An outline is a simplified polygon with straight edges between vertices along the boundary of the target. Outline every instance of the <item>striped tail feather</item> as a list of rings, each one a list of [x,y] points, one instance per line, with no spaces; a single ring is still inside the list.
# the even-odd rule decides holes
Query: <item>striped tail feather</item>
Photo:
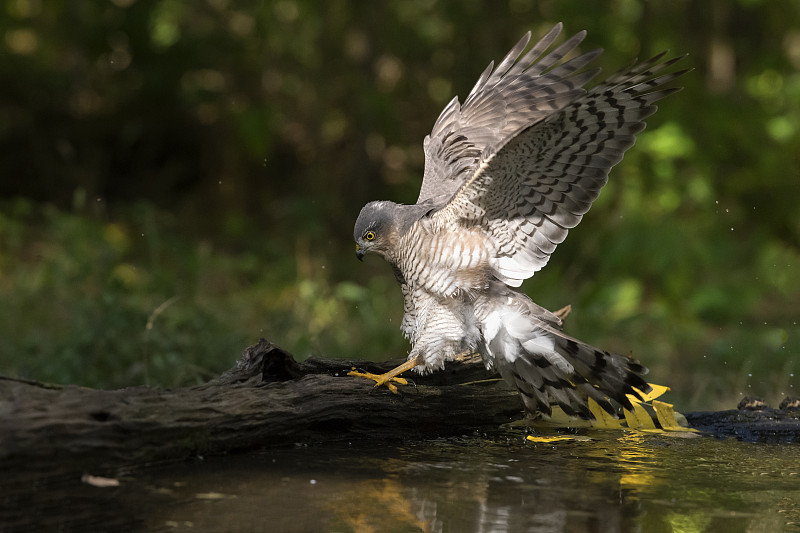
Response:
[[[488,365],[496,366],[502,377],[519,391],[526,411],[535,416],[550,416],[555,404],[568,415],[589,419],[595,418],[589,407],[589,399],[593,400],[604,410],[614,417],[619,416],[615,403],[627,409],[633,409],[628,395],[641,399],[641,393],[649,393],[652,387],[642,378],[648,370],[638,362],[628,357],[599,349],[566,335],[552,324],[529,312],[525,300],[531,301],[524,294],[516,293],[514,297],[509,298],[484,321],[484,347]]]

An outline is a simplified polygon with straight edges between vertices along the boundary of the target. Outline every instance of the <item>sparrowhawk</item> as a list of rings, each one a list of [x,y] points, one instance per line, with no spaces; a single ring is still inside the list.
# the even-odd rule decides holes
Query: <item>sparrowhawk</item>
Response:
[[[487,367],[494,368],[518,390],[528,413],[549,416],[554,404],[570,415],[592,418],[587,401],[592,398],[608,413],[616,412],[610,399],[630,409],[629,394],[639,398],[651,388],[642,377],[648,370],[632,358],[602,350],[564,334],[560,317],[538,305],[516,287],[544,267],[556,247],[587,212],[607,180],[607,175],[645,127],[644,119],[657,111],[654,102],[680,89],[662,87],[687,71],[662,73],[680,57],[665,61],[663,53],[645,62],[635,63],[589,89],[583,88],[601,69],[585,67],[603,51],[595,50],[564,60],[586,37],[582,31],[547,53],[563,27],[560,23],[523,55],[531,37],[529,31],[495,68],[490,62],[462,105],[456,96],[445,108],[424,141],[425,166],[420,195],[414,206],[378,200],[367,204],[360,212],[353,231],[359,260],[369,251],[381,255],[391,264],[404,296],[404,317],[400,328],[413,345],[407,362],[391,372],[374,378],[379,386],[410,367],[422,373],[440,368],[459,353],[479,351]]]

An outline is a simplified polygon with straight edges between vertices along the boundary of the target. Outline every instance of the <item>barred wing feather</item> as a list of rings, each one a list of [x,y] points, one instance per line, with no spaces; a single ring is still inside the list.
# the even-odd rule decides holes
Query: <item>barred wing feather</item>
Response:
[[[575,49],[585,37],[586,32],[580,32],[549,53],[544,54],[562,30],[560,22],[522,57],[521,55],[531,38],[530,31],[516,44],[496,67],[491,63],[484,71],[462,105],[456,97],[447,105],[438,118],[430,135],[424,139],[425,167],[423,182],[417,204],[432,200],[439,206],[443,206],[478,169],[483,154],[500,146],[521,129],[545,118],[585,93],[583,87],[600,69],[579,71],[600,54],[602,50],[594,50],[558,64],[564,57]]]
[[[496,247],[493,267],[496,277],[511,286],[517,286],[543,267],[558,244],[564,240],[569,229],[575,227],[589,209],[607,180],[609,170],[621,160],[624,152],[635,143],[635,135],[645,128],[644,119],[656,112],[655,102],[680,88],[661,88],[687,71],[655,75],[681,58],[662,61],[663,54],[621,71],[538,122],[523,128],[495,151],[484,152],[480,166],[446,206],[434,214],[443,224],[479,225],[489,234]]]

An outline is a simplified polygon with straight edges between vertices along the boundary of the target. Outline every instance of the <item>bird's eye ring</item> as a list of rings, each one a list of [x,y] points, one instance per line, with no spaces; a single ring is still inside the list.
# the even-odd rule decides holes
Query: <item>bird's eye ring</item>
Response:
[[[374,240],[376,235],[375,234],[373,231],[369,231],[365,233],[363,238],[367,241],[371,241]]]

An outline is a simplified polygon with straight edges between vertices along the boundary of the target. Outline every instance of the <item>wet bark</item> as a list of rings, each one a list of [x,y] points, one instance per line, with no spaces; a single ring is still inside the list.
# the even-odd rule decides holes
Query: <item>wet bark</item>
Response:
[[[721,438],[734,438],[745,441],[756,442],[783,443],[800,443],[800,409],[794,408],[777,409],[765,407],[757,409],[734,409],[725,411],[688,413],[685,415],[690,425],[702,432]]]
[[[352,366],[378,374],[389,370],[400,361],[377,363],[313,359],[298,363],[287,352],[264,340],[246,350],[236,367],[204,385],[171,390],[141,386],[110,391],[48,384],[0,377],[0,465],[36,457],[123,461],[135,464],[209,454],[219,454],[277,446],[317,444],[335,441],[392,441],[458,435],[495,427],[521,417],[523,407],[517,395],[484,369],[478,357],[447,365],[447,370],[424,376],[408,373],[414,383],[393,394],[384,388],[374,391],[370,380],[345,376]],[[800,442],[800,411],[761,409],[686,414],[691,425],[712,435],[757,441]]]
[[[483,427],[496,427],[522,415],[522,405],[517,396],[483,368],[479,358],[449,365],[447,370],[424,376],[408,372],[413,383],[394,395],[385,388],[373,389],[374,381],[345,375],[353,367],[376,373],[386,372],[402,361],[378,363],[312,359],[298,363],[287,352],[264,340],[246,350],[236,367],[204,385],[171,390],[147,387],[135,387],[118,390],[98,390],[0,377],[0,460],[33,456],[107,457],[146,462],[209,454],[217,454],[275,446],[320,443],[332,441],[415,439],[468,433]]]

